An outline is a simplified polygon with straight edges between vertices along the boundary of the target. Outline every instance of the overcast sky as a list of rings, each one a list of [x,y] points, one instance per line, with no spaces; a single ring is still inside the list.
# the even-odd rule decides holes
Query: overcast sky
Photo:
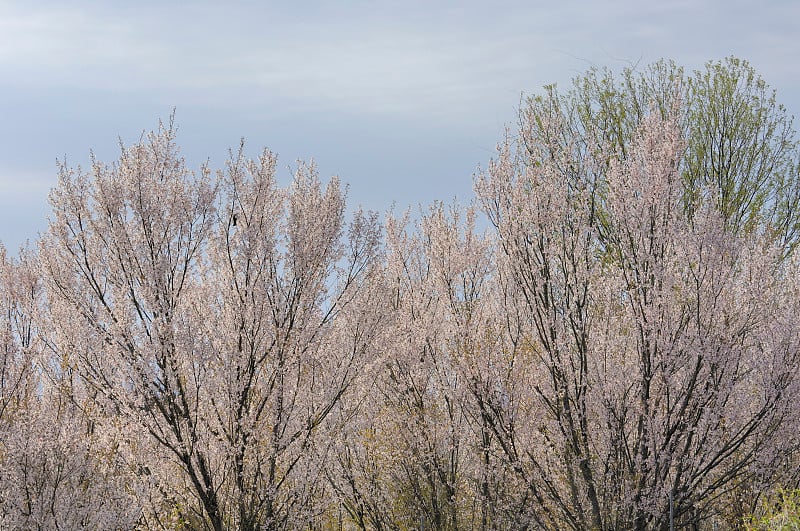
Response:
[[[46,228],[48,212],[47,193],[56,181],[56,159],[86,166],[90,150],[107,163],[118,157],[118,139],[129,145],[176,109],[179,146],[192,168],[207,160],[221,168],[228,150],[244,137],[252,157],[265,146],[278,153],[284,184],[296,160],[314,158],[324,178],[336,173],[350,186],[350,203],[385,212],[394,202],[400,210],[437,199],[469,201],[473,171],[489,160],[505,126],[513,125],[521,94],[534,94],[552,82],[562,86],[592,65],[620,68],[670,57],[690,70],[732,54],[750,61],[793,115],[800,113],[800,31],[800,1],[685,0],[415,2],[247,2],[89,1],[57,2],[0,0],[0,239],[11,252]]]

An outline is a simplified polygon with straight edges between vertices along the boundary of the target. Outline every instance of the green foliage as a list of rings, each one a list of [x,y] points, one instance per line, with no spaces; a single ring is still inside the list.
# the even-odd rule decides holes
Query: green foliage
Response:
[[[544,93],[529,98],[522,117],[535,126],[523,140],[529,151],[554,155],[556,146],[579,155],[610,153],[624,159],[628,156],[629,143],[642,119],[651,112],[678,118],[684,131],[686,150],[682,171],[684,183],[683,206],[690,215],[709,201],[723,214],[728,229],[733,232],[763,231],[764,235],[781,243],[788,254],[800,240],[800,155],[791,116],[776,98],[776,94],[747,61],[730,57],[720,61],[709,61],[704,68],[687,76],[683,68],[671,61],[662,60],[642,68],[627,68],[618,75],[606,68],[593,68],[575,79],[567,91],[560,93],[554,85],[545,87]],[[569,173],[585,175],[594,180],[608,168],[581,168]],[[558,120],[567,126],[560,129],[551,126]]]
[[[790,117],[783,106],[776,102],[776,94],[746,61],[728,57],[724,62],[708,63],[704,72],[697,72],[689,81],[687,119],[690,126],[684,176],[693,207],[703,190],[712,191],[718,207],[733,231],[752,231],[761,221],[768,221],[773,229],[788,221],[792,232],[796,231],[797,175],[792,159],[797,147]]]
[[[800,489],[789,491],[781,489],[764,501],[756,514],[752,515],[746,519],[744,526],[745,531],[795,531],[800,530]]]

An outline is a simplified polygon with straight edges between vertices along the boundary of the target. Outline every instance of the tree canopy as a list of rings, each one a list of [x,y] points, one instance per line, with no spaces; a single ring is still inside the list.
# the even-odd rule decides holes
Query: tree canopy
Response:
[[[61,165],[49,230],[15,260],[0,246],[0,527],[25,529],[456,529],[653,530],[761,525],[765,500],[797,488],[800,474],[800,262],[798,258],[798,147],[791,119],[764,81],[743,61],[729,57],[690,75],[667,60],[620,74],[593,68],[562,93],[554,85],[523,102],[518,130],[503,137],[494,158],[474,177],[475,201],[466,207],[435,202],[416,216],[347,211],[345,191],[336,177],[324,182],[312,164],[299,163],[289,187],[277,184],[277,157],[267,149],[251,160],[241,146],[220,170],[189,170],[180,155],[171,121],[122,150],[116,163],[94,160],[88,169]]]
[[[526,124],[524,142],[528,147],[554,145],[575,149],[582,153],[600,152],[626,159],[630,143],[643,119],[652,112],[678,120],[685,140],[685,152],[681,162],[684,208],[691,214],[705,202],[714,202],[732,231],[762,231],[763,236],[779,240],[788,253],[798,242],[800,195],[799,172],[800,154],[792,117],[778,101],[776,94],[747,61],[731,57],[708,62],[703,69],[687,75],[682,67],[671,61],[662,60],[641,68],[625,68],[620,75],[606,68],[593,68],[573,80],[572,85],[562,92],[554,85],[545,87],[544,93],[526,98],[519,119]],[[546,127],[557,115],[564,126],[559,130],[550,130]]]

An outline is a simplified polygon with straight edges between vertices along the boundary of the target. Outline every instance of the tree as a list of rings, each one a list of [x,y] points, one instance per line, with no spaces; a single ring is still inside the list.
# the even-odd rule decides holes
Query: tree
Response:
[[[476,233],[476,210],[445,209],[440,202],[425,211],[416,223],[392,217],[388,219],[383,291],[391,334],[384,340],[380,371],[376,371],[374,383],[362,390],[362,403],[342,441],[330,478],[353,521],[362,529],[404,529],[421,527],[440,530],[487,527],[492,518],[491,466],[478,456],[489,457],[480,433],[475,431],[465,397],[465,374],[481,369],[483,353],[471,345],[482,331],[485,319],[491,319],[489,288],[492,266],[490,240]]]
[[[140,515],[139,505],[133,493],[135,485],[121,455],[101,428],[95,429],[91,402],[69,369],[50,357],[43,292],[36,254],[30,250],[22,250],[20,260],[9,259],[0,246],[0,286],[2,371],[2,402],[0,413],[0,522],[4,528],[24,529],[133,528]]]
[[[162,525],[187,524],[215,529],[296,528],[311,517],[319,500],[319,461],[327,449],[318,435],[326,419],[361,370],[377,319],[364,302],[378,242],[375,217],[359,214],[348,227],[344,222],[344,197],[336,179],[323,190],[313,166],[301,166],[288,192],[275,185],[275,158],[267,151],[256,161],[244,160],[241,150],[215,184],[205,167],[198,177],[186,169],[174,143],[174,130],[171,124],[123,151],[118,163],[110,167],[94,161],[91,176],[63,166],[58,187],[51,195],[55,218],[40,247],[56,327],[73,340],[55,343],[57,353],[74,363],[110,417],[118,420],[143,476],[149,476],[156,501],[148,516]]]
[[[627,67],[619,77],[607,69],[592,69],[573,80],[572,87],[562,93],[554,86],[546,87],[545,94],[530,97],[521,111],[526,146],[534,150],[549,146],[572,149],[581,154],[572,161],[579,165],[586,155],[607,153],[601,173],[616,152],[624,159],[640,122],[654,109],[663,117],[675,117],[686,138],[686,151],[681,163],[684,208],[690,213],[698,209],[703,202],[715,202],[730,231],[752,231],[759,227],[789,251],[797,245],[800,198],[800,152],[791,117],[783,106],[777,103],[776,94],[746,61],[729,56],[725,60],[708,62],[704,68],[687,77],[681,67],[670,61],[660,61],[640,69]],[[547,127],[557,117],[564,127],[554,130]],[[584,172],[598,169],[584,168]]]
[[[592,529],[666,529],[671,499],[677,521],[695,526],[712,514],[714,501],[754,469],[759,454],[777,452],[786,457],[793,447],[770,444],[797,405],[798,327],[794,321],[796,280],[795,261],[781,262],[783,243],[763,238],[764,232],[732,230],[720,202],[707,202],[691,213],[682,207],[686,183],[681,174],[685,154],[679,110],[662,114],[656,109],[642,121],[622,152],[574,148],[571,126],[559,112],[540,119],[529,113],[523,120],[519,149],[506,139],[495,160],[476,183],[477,193],[498,235],[499,274],[513,297],[504,314],[518,336],[509,338],[514,349],[528,353],[528,367],[505,392],[513,409],[486,393],[476,397],[509,464],[527,488],[516,527]],[[536,413],[526,420],[515,413],[517,407]],[[517,390],[529,381],[529,393]]]
[[[506,134],[489,166],[474,179],[477,202],[467,209],[436,202],[416,218],[387,216],[384,230],[375,213],[346,212],[346,193],[336,177],[323,185],[313,164],[299,163],[289,187],[278,185],[276,156],[267,150],[251,161],[240,145],[220,171],[189,171],[179,154],[171,121],[127,148],[111,166],[93,159],[89,171],[61,165],[49,231],[14,260],[0,246],[0,523],[11,528],[228,529],[660,529],[742,525],[744,515],[769,512],[757,502],[762,493],[792,490],[800,479],[800,259],[797,254],[798,147],[786,112],[746,62],[728,58],[688,77],[672,62],[614,75],[592,69],[563,94],[551,87],[521,108],[519,132]],[[490,224],[481,233],[481,212]]]

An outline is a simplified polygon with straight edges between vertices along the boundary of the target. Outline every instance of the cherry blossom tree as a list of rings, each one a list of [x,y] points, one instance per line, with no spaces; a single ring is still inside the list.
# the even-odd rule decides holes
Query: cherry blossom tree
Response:
[[[19,260],[10,259],[0,247],[0,299],[2,306],[3,397],[0,433],[0,521],[4,528],[29,529],[132,528],[138,520],[140,512],[124,459],[101,429],[96,429],[90,410],[92,406],[70,369],[49,356],[46,310],[36,254],[24,249]]]
[[[214,319],[207,321],[206,333],[214,347],[210,365],[221,380],[210,397],[216,431],[230,457],[232,483],[228,499],[236,501],[240,528],[297,526],[304,511],[314,513],[318,487],[324,484],[318,459],[329,451],[322,437],[314,438],[365,365],[380,321],[378,294],[369,288],[380,239],[376,216],[358,211],[349,226],[344,223],[344,197],[336,179],[323,190],[313,166],[301,166],[289,191],[280,190],[275,183],[275,157],[266,151],[258,161],[245,161],[241,153],[229,164],[222,180],[223,196],[218,230],[212,239],[209,266],[203,283],[212,288],[198,318],[213,308]]]
[[[56,326],[77,327],[89,344],[56,344],[59,354],[72,359],[111,417],[120,419],[143,476],[150,476],[157,502],[149,514],[160,525],[184,524],[218,529],[293,528],[310,519],[318,502],[319,468],[316,458],[326,452],[314,436],[360,370],[376,318],[362,304],[378,241],[375,217],[359,213],[350,225],[344,223],[344,196],[336,179],[323,189],[313,166],[301,166],[288,192],[275,186],[275,158],[266,151],[258,161],[246,161],[239,152],[215,184],[205,167],[198,176],[187,170],[174,145],[174,130],[170,124],[123,151],[118,163],[109,167],[95,161],[90,175],[64,167],[52,199],[55,217],[41,247],[50,298],[60,311]]]
[[[497,491],[507,486],[495,466],[488,428],[480,422],[480,413],[470,405],[468,381],[493,363],[485,351],[487,330],[496,319],[492,293],[492,240],[476,231],[476,209],[447,208],[439,202],[423,212],[417,221],[389,216],[386,225],[386,258],[383,282],[390,332],[383,345],[383,353],[372,384],[351,399],[360,403],[330,469],[330,479],[353,522],[361,529],[394,529],[423,528],[447,530],[466,528],[487,529],[501,524],[494,512]]]
[[[671,510],[677,521],[696,525],[711,514],[714,501],[748,473],[760,452],[785,452],[790,449],[769,444],[785,418],[796,406],[798,328],[785,311],[794,304],[794,264],[781,264],[781,248],[756,235],[730,231],[715,201],[688,217],[681,204],[683,190],[680,172],[684,143],[678,121],[652,113],[643,120],[624,156],[588,151],[555,142],[538,147],[529,141],[519,151],[507,140],[490,169],[477,180],[478,194],[491,221],[498,231],[501,272],[516,298],[504,313],[520,336],[510,342],[528,353],[528,369],[518,376],[529,383],[527,391],[506,390],[508,406],[488,393],[476,396],[511,467],[525,481],[528,496],[517,526],[586,529],[665,528]],[[520,138],[529,139],[526,128],[542,128],[554,140],[567,129],[556,114],[550,123],[524,123]],[[531,417],[522,420],[516,413],[522,406]]]
[[[400,217],[347,209],[345,189],[336,177],[323,184],[313,163],[298,163],[288,187],[279,185],[276,155],[266,150],[250,160],[241,144],[221,170],[189,170],[178,152],[172,121],[126,148],[112,165],[93,159],[89,170],[61,165],[48,232],[13,259],[0,245],[0,526],[9,528],[198,529],[438,529],[646,529],[735,527],[759,506],[759,497],[780,486],[792,490],[800,479],[800,280],[797,151],[791,121],[747,63],[729,58],[687,78],[678,66],[664,62],[617,77],[592,69],[562,95],[553,86],[522,106],[519,132],[507,132],[494,159],[475,178],[476,203],[467,208],[436,203]]]

